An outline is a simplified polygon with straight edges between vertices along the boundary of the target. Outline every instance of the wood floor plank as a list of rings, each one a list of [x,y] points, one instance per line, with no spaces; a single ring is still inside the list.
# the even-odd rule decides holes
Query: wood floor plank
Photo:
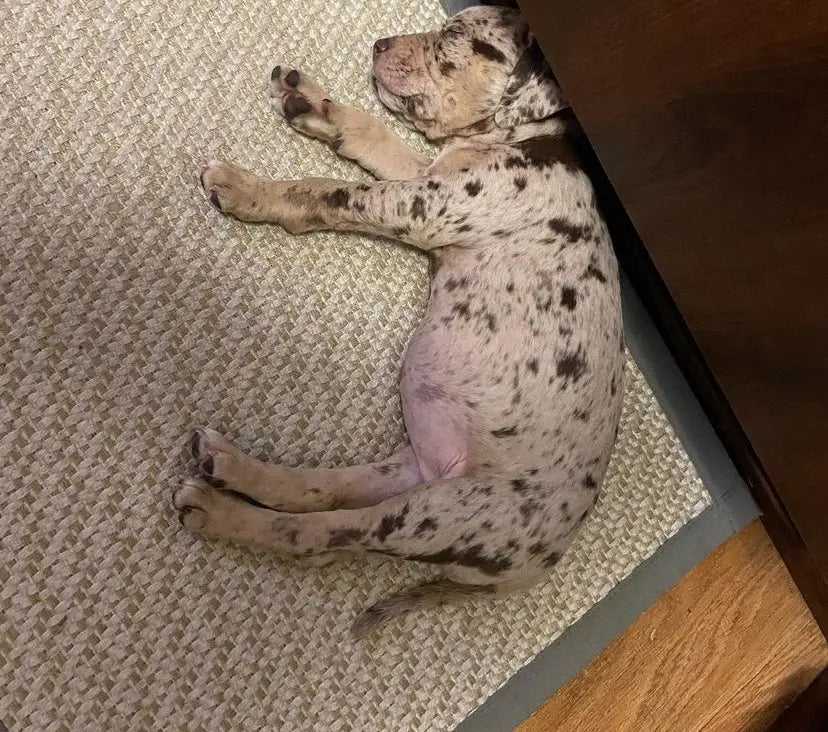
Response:
[[[519,732],[634,730],[640,732],[677,729],[686,732],[723,732],[765,729],[828,663],[828,646],[760,523],[756,521],[720,547],[661,598],[599,656],[518,728]]]

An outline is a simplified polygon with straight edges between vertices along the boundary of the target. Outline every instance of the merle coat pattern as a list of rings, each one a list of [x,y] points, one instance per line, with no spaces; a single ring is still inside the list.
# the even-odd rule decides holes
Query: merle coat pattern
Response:
[[[533,585],[558,561],[597,498],[613,445],[622,402],[623,345],[617,264],[589,181],[570,153],[564,98],[519,13],[501,8],[471,8],[450,19],[440,31],[381,39],[374,44],[373,84],[380,101],[432,139],[445,141],[442,153],[432,161],[410,149],[378,120],[334,101],[301,72],[277,66],[271,76],[272,104],[296,130],[319,139],[373,173],[380,180],[367,184],[321,179],[282,181],[265,179],[227,162],[210,161],[201,172],[202,187],[213,206],[244,221],[271,221],[294,233],[327,229],[364,232],[404,242],[429,253],[434,264],[428,310],[412,338],[402,370],[400,389],[410,446],[374,464],[337,469],[301,470],[254,460],[210,428],[199,429],[191,440],[201,478],[183,478],[172,498],[183,524],[192,531],[268,547],[319,564],[345,553],[372,552],[441,566],[441,578],[376,604],[358,619],[354,631],[359,635],[388,617],[455,598],[498,595]]]

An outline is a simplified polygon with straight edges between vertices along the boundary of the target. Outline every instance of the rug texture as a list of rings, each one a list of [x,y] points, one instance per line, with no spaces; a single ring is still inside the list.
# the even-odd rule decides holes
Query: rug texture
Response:
[[[257,456],[302,465],[342,465],[386,456],[405,442],[396,383],[405,344],[425,304],[428,262],[417,253],[366,237],[323,234],[292,237],[275,228],[240,224],[210,209],[199,190],[197,175],[204,158],[218,155],[277,177],[329,176],[361,179],[364,174],[323,147],[292,132],[267,107],[267,78],[275,62],[296,63],[338,97],[384,116],[365,81],[373,38],[432,26],[443,17],[437,1],[247,0],[232,3],[206,0],[57,0],[51,3],[7,2],[0,9],[0,155],[5,173],[0,212],[0,717],[11,730],[444,730],[455,725],[710,502],[699,478],[635,364],[630,362],[621,432],[603,497],[577,542],[547,581],[529,594],[500,602],[452,607],[416,615],[356,645],[349,639],[348,626],[360,608],[429,574],[429,568],[375,560],[309,571],[264,553],[199,539],[182,531],[169,504],[172,481],[189,468],[185,439],[196,424],[216,426]]]

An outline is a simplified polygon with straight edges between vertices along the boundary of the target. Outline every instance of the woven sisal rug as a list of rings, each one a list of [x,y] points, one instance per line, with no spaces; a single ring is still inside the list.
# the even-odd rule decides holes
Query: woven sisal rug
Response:
[[[358,609],[430,571],[382,560],[310,570],[227,544],[205,542],[181,530],[169,505],[171,483],[188,465],[185,440],[194,425],[213,424],[254,453],[289,463],[341,465],[388,455],[404,441],[396,384],[399,362],[426,295],[426,259],[413,252],[362,237],[320,234],[292,238],[276,228],[238,224],[209,209],[196,182],[202,159],[218,154],[278,177],[363,175],[319,145],[290,131],[268,108],[265,83],[275,62],[295,62],[343,99],[382,114],[365,81],[371,43],[378,36],[430,27],[443,16],[437,1],[201,0],[57,0],[53,3],[7,2],[0,7],[0,155],[4,170],[0,239],[0,717],[11,730],[449,730],[709,503],[709,497],[634,362],[627,371],[627,398],[617,450],[600,506],[569,553],[545,584],[525,596],[490,605],[466,605],[420,614],[354,646],[346,630]]]

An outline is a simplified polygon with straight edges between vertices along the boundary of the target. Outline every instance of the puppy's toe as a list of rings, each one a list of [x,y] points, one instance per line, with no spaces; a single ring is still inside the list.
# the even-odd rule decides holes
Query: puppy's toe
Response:
[[[238,166],[228,162],[216,160],[210,160],[202,168],[200,172],[200,182],[206,197],[213,206],[224,213],[228,213],[244,220],[256,220],[261,208],[256,199],[256,185],[261,179],[252,173]]]
[[[182,479],[172,493],[172,503],[178,514],[179,521],[189,530],[198,531],[205,529],[209,522],[211,512],[215,510],[217,502],[214,489],[201,479],[187,477]]]
[[[243,492],[255,469],[255,461],[246,455],[217,431],[205,426],[196,430],[190,438],[190,449],[198,464],[199,472],[205,481],[215,487],[227,487]]]

